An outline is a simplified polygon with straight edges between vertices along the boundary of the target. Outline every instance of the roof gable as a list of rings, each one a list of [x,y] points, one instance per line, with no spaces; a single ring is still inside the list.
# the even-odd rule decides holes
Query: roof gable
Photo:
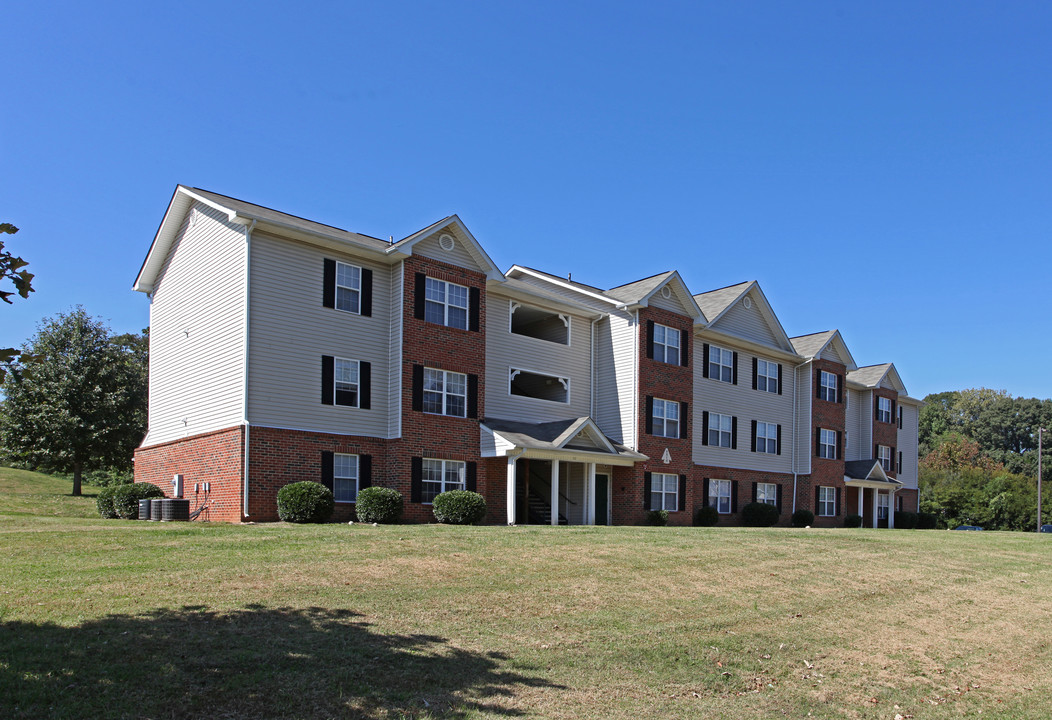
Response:
[[[708,328],[788,352],[795,352],[793,345],[757,281],[750,281],[700,295],[705,304],[699,303],[708,320]]]
[[[605,294],[618,300],[627,305],[654,306],[691,317],[696,322],[704,322],[704,315],[677,271],[668,271],[657,275],[607,290]]]
[[[886,363],[877,365],[866,366],[853,371],[848,374],[848,380],[858,383],[870,388],[875,388],[879,387],[894,390],[898,393],[904,395],[908,394],[893,363]]]
[[[838,329],[791,338],[791,342],[797,353],[804,357],[830,360],[844,365],[850,371],[858,368]]]
[[[503,280],[504,276],[458,216],[453,214],[389,246],[386,250],[388,254],[396,256],[408,256],[416,254],[482,272],[490,279]]]

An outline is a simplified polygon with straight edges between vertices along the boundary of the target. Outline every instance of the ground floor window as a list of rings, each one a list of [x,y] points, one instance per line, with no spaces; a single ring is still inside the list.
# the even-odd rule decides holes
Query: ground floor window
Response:
[[[678,510],[678,499],[679,479],[677,475],[671,474],[653,473],[651,483],[651,510],[659,510],[674,511]]]
[[[817,515],[821,516],[830,517],[835,516],[836,512],[836,489],[833,487],[820,487],[818,495],[818,510]]]
[[[723,514],[728,514],[732,512],[731,507],[732,490],[731,481],[725,480],[714,480],[709,480],[709,505],[716,508],[718,513]]]
[[[334,453],[333,458],[333,493],[335,502],[355,502],[358,489],[359,467],[359,459],[358,455]]]
[[[424,458],[421,465],[421,503],[431,503],[438,494],[450,490],[465,489],[465,473],[466,463],[461,461],[430,459]]]
[[[757,483],[756,502],[773,505],[777,505],[777,484],[771,483]]]
[[[877,516],[878,520],[888,520],[889,512],[890,499],[888,494],[878,493],[877,498]]]

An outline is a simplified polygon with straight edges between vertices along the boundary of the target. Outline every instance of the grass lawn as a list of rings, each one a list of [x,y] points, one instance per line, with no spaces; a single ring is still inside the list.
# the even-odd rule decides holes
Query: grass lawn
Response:
[[[1052,716],[1052,537],[1033,534],[850,530],[372,526],[221,525],[103,520],[93,517],[94,498],[71,498],[67,481],[0,467],[0,717],[431,718],[535,717],[552,718],[1042,718]]]

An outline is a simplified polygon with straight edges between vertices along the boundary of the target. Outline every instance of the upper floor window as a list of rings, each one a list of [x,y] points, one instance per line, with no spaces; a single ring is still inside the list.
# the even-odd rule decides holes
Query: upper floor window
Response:
[[[322,356],[321,402],[326,405],[338,405],[363,409],[370,409],[371,379],[371,366],[370,362],[339,358],[332,356]]]
[[[668,364],[679,365],[681,360],[680,348],[681,338],[680,330],[655,323],[653,340],[654,350],[654,359]]]
[[[424,368],[423,375],[423,411],[428,413],[461,417],[466,417],[467,399],[467,378],[465,374],[429,368]]]
[[[336,453],[333,456],[333,493],[335,502],[355,502],[358,489],[359,467],[359,455]]]
[[[720,447],[732,447],[733,416],[716,413],[708,413],[708,445]]]
[[[877,397],[877,417],[878,421],[886,423],[892,423],[892,403],[890,399],[885,397]]]
[[[469,292],[467,287],[427,277],[425,285],[425,296],[424,319],[428,322],[466,330],[468,325]]]
[[[818,499],[816,511],[816,515],[820,516],[831,517],[836,515],[836,488],[823,486],[818,488]]]
[[[779,380],[779,373],[780,367],[778,363],[757,359],[756,370],[756,389],[772,393],[780,393]]]
[[[819,398],[825,400],[832,402],[837,402],[838,377],[835,374],[824,371],[820,371],[820,377]]]
[[[653,473],[651,480],[651,487],[650,510],[658,510],[677,511],[679,506],[678,502],[679,480],[678,476],[673,474]]]
[[[358,407],[359,373],[359,365],[358,361],[334,358],[334,404]]]
[[[885,472],[890,472],[892,469],[892,450],[890,446],[877,445],[877,458]]]
[[[336,284],[335,307],[340,310],[356,313],[360,312],[361,292],[361,268],[341,262],[336,262]]]
[[[676,438],[680,438],[680,404],[676,402],[654,398],[653,403],[653,434],[657,436]]]
[[[817,454],[819,458],[837,459],[837,431],[821,428],[819,430]]]
[[[465,489],[465,475],[466,463],[461,461],[444,460],[424,458],[421,462],[421,503],[431,503],[438,494],[451,490]]]
[[[708,377],[729,383],[734,382],[734,352],[715,346],[709,346],[708,369]]]
[[[777,491],[778,485],[774,483],[757,483],[756,488],[756,502],[773,505],[777,505]]]
[[[718,513],[723,514],[727,514],[732,512],[732,488],[731,481],[710,479],[709,482],[708,505],[716,508]]]
[[[756,422],[756,438],[755,451],[761,453],[778,454],[778,427],[776,423]]]

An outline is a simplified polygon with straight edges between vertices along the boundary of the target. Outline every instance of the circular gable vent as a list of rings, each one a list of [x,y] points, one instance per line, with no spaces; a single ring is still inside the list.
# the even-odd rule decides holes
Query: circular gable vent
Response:
[[[455,245],[454,239],[451,235],[447,234],[442,234],[439,239],[439,244],[443,250],[450,251],[454,249]]]
[[[662,287],[661,292],[661,296],[666,299],[671,298],[672,292],[669,286],[665,285],[667,286]]]
[[[747,309],[748,309],[752,307],[752,303],[751,298],[747,297],[746,296],[743,300],[743,306]]]

